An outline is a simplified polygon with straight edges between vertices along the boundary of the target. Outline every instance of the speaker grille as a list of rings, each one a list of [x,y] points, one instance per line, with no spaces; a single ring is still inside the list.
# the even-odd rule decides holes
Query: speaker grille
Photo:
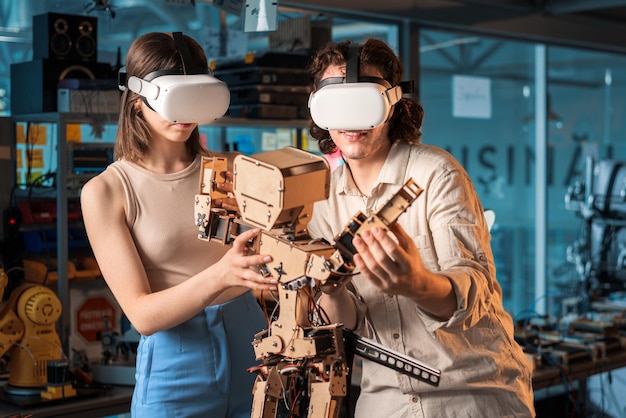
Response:
[[[51,13],[33,16],[33,59],[53,59],[65,61],[86,62],[97,62],[97,21],[96,17]]]

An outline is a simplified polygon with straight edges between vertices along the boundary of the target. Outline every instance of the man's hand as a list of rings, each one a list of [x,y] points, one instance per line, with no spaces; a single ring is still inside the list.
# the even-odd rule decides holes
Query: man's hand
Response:
[[[456,298],[452,284],[447,277],[433,273],[424,267],[421,256],[413,240],[397,222],[390,229],[390,233],[380,228],[375,227],[356,236],[353,240],[353,244],[358,253],[354,257],[354,263],[359,272],[377,288],[386,294],[406,296],[416,301],[420,307],[436,317],[444,320],[450,318],[456,309]],[[391,234],[396,237],[395,241]]]

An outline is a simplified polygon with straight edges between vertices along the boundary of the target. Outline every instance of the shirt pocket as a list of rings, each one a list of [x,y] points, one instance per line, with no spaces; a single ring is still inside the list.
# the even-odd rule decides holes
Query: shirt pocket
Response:
[[[431,240],[429,236],[421,234],[412,234],[411,238],[415,244],[419,251],[423,264],[425,268],[431,271],[439,271],[440,269],[436,252]]]

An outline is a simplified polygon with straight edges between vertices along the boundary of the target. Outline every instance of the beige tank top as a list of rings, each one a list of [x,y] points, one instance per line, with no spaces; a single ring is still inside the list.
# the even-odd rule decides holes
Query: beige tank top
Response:
[[[194,217],[194,198],[198,191],[201,158],[198,156],[191,165],[179,172],[170,174],[162,174],[151,172],[129,161],[119,160],[111,164],[107,169],[112,170],[118,175],[124,186],[127,204],[126,221],[147,273],[153,291],[158,291],[178,284],[218,261],[229,248],[216,242],[207,242],[197,238],[198,229]]]

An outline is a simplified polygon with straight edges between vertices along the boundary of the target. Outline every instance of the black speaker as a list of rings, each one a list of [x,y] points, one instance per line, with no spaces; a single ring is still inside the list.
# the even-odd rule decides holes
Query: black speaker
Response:
[[[111,66],[107,63],[78,63],[59,61],[55,59],[37,59],[32,61],[11,64],[10,68],[11,86],[11,111],[13,115],[34,113],[53,112],[57,111],[57,96],[59,79],[111,79]]]
[[[62,14],[54,13],[46,13],[33,16],[33,59],[52,59],[76,62],[97,62],[97,18],[88,16]]]

